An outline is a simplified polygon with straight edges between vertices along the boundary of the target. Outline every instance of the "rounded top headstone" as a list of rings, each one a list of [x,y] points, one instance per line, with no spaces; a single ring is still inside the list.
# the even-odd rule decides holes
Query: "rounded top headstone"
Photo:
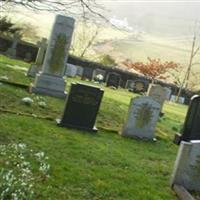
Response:
[[[195,99],[200,98],[200,95],[195,95],[191,97],[191,101]]]

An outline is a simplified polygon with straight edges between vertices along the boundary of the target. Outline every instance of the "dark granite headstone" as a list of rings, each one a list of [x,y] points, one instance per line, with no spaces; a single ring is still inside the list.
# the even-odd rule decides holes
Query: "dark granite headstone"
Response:
[[[177,134],[175,137],[175,143],[179,144],[181,140],[185,141],[196,140],[200,140],[200,96],[196,95],[192,97],[191,100],[187,114],[185,120],[182,132],[182,134]]]
[[[121,78],[120,75],[114,72],[113,73],[109,73],[108,76],[106,83],[106,86],[109,87],[113,87],[118,88],[120,83]]]
[[[65,106],[64,112],[62,118],[59,123],[59,125],[66,127],[68,127],[80,129],[96,132],[97,130],[95,126],[96,117],[98,112],[103,95],[104,91],[100,88],[87,85],[78,83],[73,83],[72,82],[71,87]]]
[[[83,70],[82,76],[81,79],[83,80],[87,79],[91,81],[93,77],[93,69],[88,67],[84,67]]]

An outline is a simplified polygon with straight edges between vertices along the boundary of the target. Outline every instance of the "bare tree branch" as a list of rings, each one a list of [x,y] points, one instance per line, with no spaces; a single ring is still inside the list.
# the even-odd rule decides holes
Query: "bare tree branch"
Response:
[[[0,5],[2,10],[9,6],[13,8],[16,8],[17,6],[21,6],[34,11],[47,11],[57,13],[74,16],[77,17],[82,17],[85,19],[90,19],[94,18],[97,19],[97,18],[101,20],[108,21],[104,15],[103,13],[105,13],[105,8],[101,6],[103,5],[97,4],[96,0],[0,0]]]

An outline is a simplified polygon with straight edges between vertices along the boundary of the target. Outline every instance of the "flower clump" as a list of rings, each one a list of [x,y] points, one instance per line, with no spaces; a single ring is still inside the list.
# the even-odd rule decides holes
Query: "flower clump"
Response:
[[[35,199],[34,196],[35,193],[34,190],[35,183],[42,180],[46,180],[49,176],[50,165],[47,163],[48,157],[42,152],[35,152],[32,150],[27,148],[27,145],[22,143],[18,144],[14,144],[0,145],[0,166],[2,166],[0,169],[0,200],[8,200],[6,199],[15,200]]]

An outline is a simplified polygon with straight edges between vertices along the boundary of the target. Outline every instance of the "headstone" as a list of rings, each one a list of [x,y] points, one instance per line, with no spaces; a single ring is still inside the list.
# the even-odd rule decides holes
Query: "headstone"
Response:
[[[65,74],[69,77],[75,77],[77,73],[77,67],[75,65],[67,63],[69,64],[67,64],[66,73]]]
[[[27,76],[35,77],[36,75],[39,71],[40,70],[43,63],[44,58],[46,49],[47,47],[47,40],[46,38],[42,38],[41,42],[39,42],[37,43],[38,49],[38,51],[35,63],[31,65],[27,73]]]
[[[84,66],[82,75],[81,79],[84,80],[90,80],[91,81],[93,77],[93,70],[95,70],[89,67],[85,67]]]
[[[182,141],[177,155],[171,181],[172,188],[174,184],[180,185],[190,191],[200,192],[200,140],[197,140],[193,141],[193,140],[189,142]]]
[[[150,84],[147,92],[147,96],[150,96],[151,97],[161,105],[161,112],[162,110],[162,109],[164,102],[166,98],[166,95],[165,88],[159,85],[154,84]]]
[[[179,103],[180,104],[184,104],[185,100],[185,97],[182,97],[180,96],[177,101],[177,96],[175,95],[171,95],[170,100],[170,101]]]
[[[17,45],[19,41],[21,36],[20,35],[17,31],[14,35],[13,40],[12,46],[9,48],[8,49],[6,52],[6,54],[12,57],[16,57],[16,51]]]
[[[191,100],[187,114],[185,120],[183,128],[182,133],[180,140],[188,141],[193,140],[200,140],[200,96],[196,95],[192,97]]]
[[[135,83],[133,80],[127,80],[125,88],[131,91],[134,91]]]
[[[75,20],[72,18],[60,15],[57,15],[55,21],[51,34],[48,45],[43,65],[42,70],[41,72],[37,74],[34,85],[32,88],[32,92],[37,93],[63,98],[67,97],[66,96],[65,88],[66,84],[64,78],[63,78],[65,74],[66,69],[65,68],[65,64],[67,61],[68,55],[68,51],[70,46],[74,25]]]
[[[170,101],[175,102],[176,100],[176,95],[171,95],[170,100]]]
[[[78,76],[82,77],[83,71],[83,67],[79,66],[77,66],[77,76]]]
[[[134,82],[134,92],[143,92],[145,88],[145,86],[144,82],[143,82],[139,80],[138,80]]]
[[[76,84],[72,83],[68,98],[67,99],[65,106],[64,111],[62,118],[59,123],[59,125],[64,127],[68,127],[85,130],[89,131],[96,132],[97,130],[95,126],[95,123],[97,115],[103,95],[103,90],[97,87],[87,85],[83,84],[77,83]]]
[[[105,70],[99,69],[98,68],[94,70],[93,73],[93,80],[99,82],[103,82],[105,78],[106,72]],[[100,75],[104,78],[101,80],[99,80],[98,77]]]
[[[164,87],[165,91],[166,99],[168,102],[170,100],[171,94],[172,92],[170,88],[166,87]]]
[[[132,98],[129,107],[129,108],[127,120],[124,126],[121,135],[131,137],[143,139],[152,140],[155,138],[155,129],[157,121],[159,116],[160,110],[160,104],[154,100],[150,97],[143,96],[141,97]]]
[[[183,104],[184,104],[185,100],[185,97],[179,97],[178,99],[178,103]]]
[[[118,88],[120,84],[121,79],[120,75],[114,72],[112,72],[108,74],[108,79],[107,77],[106,85],[107,87],[111,87]]]

